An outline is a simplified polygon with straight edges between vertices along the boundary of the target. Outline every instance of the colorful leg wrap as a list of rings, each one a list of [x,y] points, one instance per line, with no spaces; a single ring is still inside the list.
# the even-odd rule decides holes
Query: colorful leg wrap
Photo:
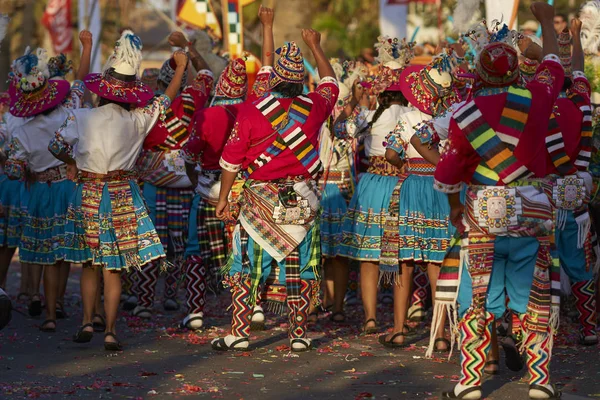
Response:
[[[233,310],[231,335],[238,337],[248,337],[250,333],[250,325],[253,308],[249,306],[249,302],[251,291],[251,282],[249,278],[243,278],[239,275],[238,275],[235,283],[231,286],[232,294],[232,308]]]
[[[139,281],[137,287],[137,293],[134,294],[138,297],[138,305],[145,308],[152,308],[153,306],[159,270],[159,263],[151,262],[142,267],[137,273]]]
[[[168,269],[165,278],[165,289],[164,296],[165,300],[170,299],[175,300],[177,296],[178,286],[180,275],[180,269],[181,267],[180,262],[175,262],[172,267]]]
[[[579,316],[580,328],[580,332],[583,337],[596,335],[596,309],[595,284],[593,280],[589,280],[572,284],[572,292],[576,299],[576,306]]]
[[[303,338],[307,338],[307,324],[308,312],[310,304],[310,299],[315,287],[309,281],[305,280],[300,280],[300,298],[297,307],[291,306],[288,301],[289,332],[290,339]]]
[[[206,268],[203,264],[201,256],[194,255],[189,257],[186,261],[185,267],[187,283],[186,289],[187,293],[187,300],[188,314],[194,314],[203,312],[205,304],[206,286]]]
[[[415,269],[413,280],[414,288],[412,297],[411,302],[411,307],[416,307],[425,308],[428,294],[429,282],[425,266],[421,264],[418,264]]]
[[[465,386],[480,386],[487,356],[491,343],[491,331],[495,317],[490,313],[486,311],[485,316],[485,327],[480,337],[478,334],[479,319],[475,314],[469,313],[465,317],[459,324],[460,338],[460,360],[462,376],[459,383]]]
[[[526,333],[525,349],[527,357],[527,366],[530,377],[529,385],[546,385],[550,383],[549,374],[549,367],[551,355],[551,347],[552,335],[549,328],[549,332],[541,341],[539,334],[533,333]]]

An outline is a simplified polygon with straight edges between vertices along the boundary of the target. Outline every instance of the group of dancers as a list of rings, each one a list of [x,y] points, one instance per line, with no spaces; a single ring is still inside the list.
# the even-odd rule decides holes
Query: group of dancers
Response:
[[[139,318],[152,319],[159,271],[165,272],[163,308],[176,311],[179,281],[185,281],[187,311],[181,328],[202,329],[207,291],[228,287],[232,297],[231,333],[211,342],[215,351],[247,350],[251,328],[264,329],[264,309],[288,314],[290,351],[303,352],[313,348],[307,331],[319,308],[328,308],[333,323],[345,323],[344,303],[352,260],[359,263],[365,334],[378,333],[377,298],[380,286],[389,285],[393,291],[394,327],[378,341],[388,348],[406,347],[415,327],[408,322],[426,319],[428,285],[433,306],[428,354],[451,352],[456,342],[460,352],[461,381],[444,398],[481,399],[482,374],[498,372],[498,342],[504,348],[508,369],[528,368],[531,399],[558,399],[561,393],[550,384],[549,369],[554,335],[559,323],[562,272],[568,278],[578,314],[581,345],[597,345],[595,284],[598,248],[592,222],[597,187],[594,171],[599,157],[594,134],[590,84],[584,73],[585,8],[599,6],[591,1],[564,31],[555,32],[553,6],[535,2],[530,9],[541,25],[542,37],[525,36],[496,21],[478,23],[452,45],[440,46],[428,65],[413,65],[416,44],[388,37],[378,38],[376,65],[355,61],[328,60],[320,46],[321,34],[308,28],[301,35],[317,66],[318,84],[307,86],[303,53],[294,41],[274,50],[273,10],[261,6],[259,16],[263,29],[262,67],[250,88],[244,58],[232,58],[219,76],[181,32],[172,33],[168,43],[179,49],[158,69],[139,72],[143,43],[131,30],[124,30],[101,73],[89,73],[92,35],[81,31],[82,56],[73,84],[65,79],[72,67],[63,55],[49,58],[45,49],[29,50],[12,63],[9,92],[2,96],[3,174],[0,183],[0,284],[4,287],[10,262],[17,246],[22,267],[22,292],[30,294],[29,314],[42,314],[39,289],[43,274],[45,318],[39,329],[53,333],[64,312],[63,300],[71,264],[81,264],[82,323],[72,341],[89,343],[95,332],[104,332],[106,350],[121,351],[116,324],[120,304]]]

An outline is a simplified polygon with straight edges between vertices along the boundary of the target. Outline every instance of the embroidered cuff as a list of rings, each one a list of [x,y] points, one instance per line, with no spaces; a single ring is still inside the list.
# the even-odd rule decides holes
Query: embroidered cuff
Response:
[[[71,91],[76,93],[82,97],[83,97],[84,92],[85,90],[85,86],[84,82],[79,80],[75,80],[72,84],[71,87]]]
[[[393,131],[392,133],[388,134],[384,142],[383,141],[383,146],[387,149],[393,150],[399,154],[403,160],[405,156],[405,147],[404,149],[405,144],[403,140],[396,135]]]
[[[164,120],[167,111],[170,107],[171,101],[168,96],[162,94],[156,97],[155,97],[153,101],[145,107],[145,111],[144,112],[150,115],[154,115],[157,111],[161,114],[160,117],[161,120]]]
[[[182,159],[183,159],[185,163],[194,165],[198,163],[200,161],[200,157],[196,154],[191,153],[187,148],[188,147],[184,147],[181,152]]]
[[[464,184],[463,182],[459,182],[458,184],[446,184],[441,182],[436,179],[434,179],[434,189],[440,192],[447,193],[447,194],[456,193],[460,192],[463,188]]]
[[[264,73],[268,73],[270,74],[273,69],[273,67],[271,66],[264,66],[259,70],[258,74]]]
[[[222,158],[221,158],[219,162],[219,164],[223,170],[236,173],[240,171],[241,169],[242,164],[233,164],[229,163]]]
[[[26,162],[24,161],[13,159],[9,159],[5,164],[4,171],[8,178],[12,180],[23,180],[25,177]]]
[[[583,78],[583,79],[587,80],[587,78],[584,72],[580,71],[573,71],[573,78],[574,80],[579,78]]]
[[[72,158],[72,152],[73,150],[71,145],[65,141],[63,137],[57,132],[55,135],[54,139],[51,140],[49,144],[48,149],[56,158],[60,159],[66,156]]]
[[[319,85],[321,85],[329,83],[333,84],[337,87],[339,87],[339,84],[336,78],[328,76],[326,76],[320,80]]]
[[[542,62],[548,61],[552,61],[557,63],[561,65],[562,66],[560,59],[557,55],[553,54],[548,54],[543,58]]]

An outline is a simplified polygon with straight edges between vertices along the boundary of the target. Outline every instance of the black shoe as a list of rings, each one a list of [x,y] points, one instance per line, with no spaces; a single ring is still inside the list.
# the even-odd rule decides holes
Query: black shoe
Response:
[[[28,310],[29,315],[32,317],[40,316],[42,312],[42,304],[40,299],[39,298],[36,300],[34,300],[29,303]]]
[[[0,295],[0,331],[11,321],[12,315],[12,303],[9,297],[3,294],[4,295]]]
[[[524,361],[523,357],[519,351],[517,344],[512,336],[507,336],[499,340],[499,341],[505,353],[505,359],[506,365],[509,370],[517,372],[522,370],[524,366]]]

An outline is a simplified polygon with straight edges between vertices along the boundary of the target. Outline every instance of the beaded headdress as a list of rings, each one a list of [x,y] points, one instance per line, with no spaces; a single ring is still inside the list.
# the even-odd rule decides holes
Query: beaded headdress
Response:
[[[391,38],[387,36],[380,36],[375,46],[378,54],[375,60],[381,65],[379,73],[372,81],[373,90],[374,94],[379,94],[385,91],[400,91],[400,73],[410,62],[414,56],[414,49],[415,43],[406,41],[406,39],[399,40],[396,38]]]
[[[234,98],[236,99],[244,97],[246,95],[248,87],[248,79],[246,71],[246,63],[244,58],[236,58],[229,63],[219,78],[215,90],[215,96],[218,97]]]
[[[305,74],[304,59],[300,49],[294,41],[286,43],[283,46],[276,50],[276,54],[279,56],[275,63],[269,79],[269,87],[272,88],[281,82],[298,83],[304,83]]]

